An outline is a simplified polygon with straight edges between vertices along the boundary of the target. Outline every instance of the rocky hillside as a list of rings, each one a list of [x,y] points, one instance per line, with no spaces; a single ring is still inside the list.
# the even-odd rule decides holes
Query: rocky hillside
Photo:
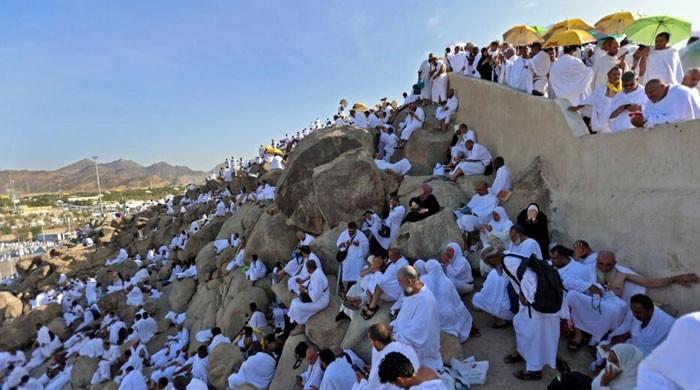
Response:
[[[248,304],[255,301],[259,307],[266,307],[276,299],[289,305],[292,297],[286,288],[286,279],[273,286],[269,276],[252,286],[241,272],[226,273],[225,265],[236,253],[231,247],[217,256],[213,242],[237,232],[248,239],[246,255],[258,254],[270,270],[275,262],[287,259],[296,243],[295,232],[302,229],[318,236],[310,247],[320,257],[334,297],[328,308],[310,318],[304,334],[287,338],[270,390],[286,390],[294,388],[295,375],[306,369],[305,362],[296,370],[292,369],[295,344],[308,339],[322,348],[336,346],[353,349],[368,362],[372,351],[365,333],[371,324],[389,321],[389,305],[382,304],[377,314],[369,321],[356,318],[339,322],[334,320],[341,303],[334,295],[338,266],[335,259],[336,239],[348,221],[360,219],[365,209],[385,210],[389,194],[396,193],[405,204],[423,181],[430,181],[444,210],[422,221],[403,225],[396,245],[409,260],[436,258],[448,242],[464,243],[452,213],[453,208],[466,201],[473,192],[472,183],[485,177],[460,178],[456,184],[426,175],[435,163],[441,161],[452,137],[451,133],[437,130],[433,107],[427,107],[427,129],[416,131],[407,147],[394,158],[409,158],[414,166],[410,175],[403,178],[377,170],[371,156],[378,136],[373,131],[351,127],[319,130],[305,138],[293,152],[287,170],[263,173],[262,177],[277,186],[277,203],[264,208],[247,203],[235,214],[213,219],[188,240],[184,249],[173,253],[179,260],[196,262],[198,278],[178,281],[162,289],[163,297],[157,301],[146,300],[145,309],[155,317],[163,333],[148,343],[151,354],[161,348],[165,336],[173,332],[163,316],[169,310],[187,314],[185,325],[190,331],[190,352],[200,346],[194,336],[200,330],[218,326],[233,340],[245,323]],[[148,249],[158,247],[205,213],[210,214],[215,205],[210,201],[175,217],[166,215],[163,207],[156,207],[134,216],[128,216],[119,223],[107,223],[96,232],[97,251],[80,257],[65,249],[17,265],[22,281],[0,295],[0,312],[6,321],[0,330],[0,349],[29,346],[34,339],[34,323],[46,323],[62,338],[68,336],[56,303],[30,312],[26,301],[38,291],[54,284],[61,272],[74,276],[91,275],[106,284],[105,259],[112,258],[120,248],[126,248],[130,254],[145,256]],[[531,200],[547,205],[547,194],[536,164],[517,180],[513,195],[505,206],[512,215]],[[241,364],[242,357],[236,346],[223,344],[214,349],[209,360],[209,385],[215,389],[227,389],[226,377]],[[489,340],[488,348],[467,350],[455,337],[442,333],[441,339],[443,359],[448,363],[452,357],[478,353],[483,358],[490,348],[499,354],[511,347],[512,336],[503,336]],[[73,367],[72,388],[106,388],[88,386],[91,370],[97,364],[95,359],[78,358]],[[114,310],[123,318],[132,319],[136,308],[126,306],[124,292],[109,294],[101,303],[103,310]],[[227,183],[209,182],[185,195],[193,199],[203,192],[223,189]],[[243,186],[251,188],[257,177],[239,177],[227,185],[233,194]],[[136,272],[137,266],[131,259],[114,268],[128,278]],[[492,380],[498,389],[512,379],[510,375],[499,372]],[[150,279],[155,286],[170,273],[164,268]],[[145,239],[136,241],[137,229],[144,231]],[[466,345],[486,346],[470,340]]]
[[[207,173],[200,171],[196,171],[184,166],[174,166],[164,162],[159,162],[145,167],[131,160],[120,159],[107,163],[99,164],[100,180],[103,189],[116,189],[158,187],[170,185],[181,185],[201,182]],[[10,186],[9,180],[11,175],[17,192],[24,193],[27,185],[32,193],[56,192],[60,191],[71,192],[96,192],[95,163],[87,158],[59,169],[50,171],[10,170],[0,171],[0,188],[4,189]]]

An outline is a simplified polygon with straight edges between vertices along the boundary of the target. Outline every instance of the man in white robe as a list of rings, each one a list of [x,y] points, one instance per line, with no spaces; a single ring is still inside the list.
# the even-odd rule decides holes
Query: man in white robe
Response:
[[[474,184],[475,193],[465,207],[457,210],[454,212],[457,219],[457,223],[460,229],[464,234],[478,230],[484,225],[488,223],[491,217],[491,214],[499,202],[498,198],[494,195],[489,193],[487,184],[483,181],[479,181]]]
[[[362,271],[361,288],[366,292],[367,296],[366,300],[368,309],[376,312],[380,299],[389,302],[395,302],[401,296],[401,288],[398,282],[397,276],[399,269],[409,264],[407,260],[401,255],[398,248],[393,247],[388,250],[388,259],[385,264],[380,254],[369,258],[373,259],[369,267]],[[385,266],[384,272],[380,269]]]
[[[609,123],[610,105],[614,97],[617,93],[619,87],[621,87],[621,79],[622,71],[620,67],[616,65],[607,72],[607,83],[596,88],[587,96],[582,100],[578,106],[572,106],[568,108],[571,111],[575,112],[585,107],[589,111],[590,123],[590,128],[593,133],[612,133]]]
[[[321,368],[324,372],[322,380],[320,385],[319,390],[350,390],[355,382],[355,373],[351,365],[345,357],[343,356],[337,358],[331,349],[325,349],[320,351],[319,356],[320,364]]]
[[[512,175],[509,168],[505,164],[504,158],[500,156],[493,159],[493,168],[495,173],[495,177],[491,187],[488,188],[489,193],[497,197],[503,196],[502,192],[508,191],[512,191],[513,187],[513,180]]]
[[[398,138],[391,127],[387,125],[388,126],[380,126],[380,133],[378,145],[378,153],[381,154],[381,158],[386,162],[390,162],[391,158],[395,152],[396,147],[399,142]]]
[[[260,279],[264,278],[267,272],[267,268],[263,262],[256,253],[251,256],[251,261],[249,269],[245,272],[246,279],[250,280],[253,283]]]
[[[588,67],[578,58],[574,56],[575,49],[569,46],[564,48],[564,54],[552,64],[549,74],[549,83],[557,98],[567,99],[572,106],[577,106],[591,93],[591,84],[593,77],[593,71]]]
[[[143,375],[140,369],[136,369],[132,367],[126,368],[127,374],[123,377],[118,390],[148,390],[146,379]]]
[[[144,297],[142,292],[138,286],[133,286],[127,295],[127,305],[132,306],[142,306],[144,302]]]
[[[382,160],[378,154],[374,160],[376,166],[379,170],[388,171],[392,172],[398,175],[403,177],[410,171],[411,167],[410,161],[408,159],[404,158],[394,163],[391,163],[383,159]]]
[[[532,90],[532,74],[527,67],[529,54],[529,48],[526,46],[522,46],[518,48],[517,55],[512,57],[509,59],[510,65],[506,73],[505,83],[511,87],[530,94]]]
[[[537,96],[547,96],[548,86],[549,88],[548,76],[550,72],[550,67],[552,63],[549,53],[543,50],[541,43],[537,42],[532,44],[532,53],[526,65],[526,68],[529,72],[531,81],[526,84],[532,88],[529,92]]]
[[[322,270],[318,268],[314,261],[307,261],[306,266],[307,272],[311,275],[307,284],[301,287],[300,295],[308,294],[308,299],[303,299],[308,302],[303,302],[301,297],[293,299],[290,305],[288,315],[291,321],[297,324],[297,327],[291,332],[295,335],[304,332],[305,324],[313,315],[327,307],[330,301],[330,294],[328,281]]]
[[[357,377],[356,382],[353,386],[352,390],[386,390],[395,389],[392,385],[380,383],[378,373],[380,364],[385,355],[392,352],[399,352],[408,358],[416,371],[420,366],[420,361],[414,349],[409,345],[393,340],[392,333],[388,325],[384,323],[378,323],[369,327],[368,332],[368,337],[372,347],[371,369],[368,376],[363,378]]]
[[[635,128],[630,121],[630,113],[635,112],[640,112],[646,104],[648,100],[644,88],[637,83],[634,72],[629,71],[622,74],[621,78],[623,90],[615,95],[609,105],[607,116],[609,118],[611,131],[617,132]]]
[[[417,103],[411,103],[408,108],[408,112],[406,117],[400,125],[401,130],[400,135],[400,142],[398,147],[400,148],[404,147],[407,142],[410,138],[414,131],[423,127],[424,122],[425,118],[425,114],[422,108],[418,107]]]
[[[492,328],[498,329],[507,326],[515,314],[511,311],[511,307],[507,290],[508,281],[506,276],[500,273],[497,269],[492,269],[487,275],[480,291],[474,294],[472,301],[474,307],[483,311],[494,317],[494,321]]]
[[[656,35],[654,48],[647,48],[640,61],[640,77],[644,85],[652,80],[657,79],[665,84],[672,85],[680,84],[684,75],[682,66],[678,50],[668,45],[670,37],[666,32]]]
[[[225,336],[221,331],[220,327],[214,327],[211,332],[213,337],[209,343],[208,348],[208,352],[211,353],[218,345],[223,344],[231,344],[231,339]]]
[[[391,323],[396,340],[413,347],[417,353],[421,364],[436,370],[441,370],[443,365],[440,353],[440,319],[437,304],[433,293],[420,281],[417,271],[411,266],[405,266],[399,270],[397,277],[400,285],[404,292],[401,308],[395,320]]]
[[[534,255],[539,259],[543,259],[543,255],[540,247],[537,241],[526,236],[522,227],[518,225],[513,225],[510,230],[510,240],[511,242],[507,249],[509,253],[514,253],[526,257]]]
[[[342,272],[341,279],[345,287],[346,292],[351,286],[360,279],[360,273],[365,264],[365,260],[369,250],[369,241],[365,235],[358,231],[357,226],[355,222],[350,222],[347,229],[340,234],[336,242],[336,245],[339,251],[347,253],[345,259],[341,265]]]
[[[486,168],[491,162],[492,156],[486,147],[468,138],[465,143],[467,154],[454,168],[447,177],[454,182],[459,176],[466,175],[479,175],[484,173]]]
[[[143,345],[146,345],[152,338],[158,330],[158,326],[154,319],[144,312],[139,320],[139,315],[137,315],[137,319],[133,326],[135,332],[138,338]]]
[[[231,374],[228,378],[228,384],[231,389],[235,390],[240,386],[247,383],[260,390],[268,389],[269,386],[274,376],[277,361],[276,361],[268,347],[266,346],[265,350],[250,356],[242,363],[238,371]]]
[[[674,323],[675,319],[658,307],[654,305],[653,301],[647,296],[643,294],[636,294],[630,300],[630,309],[634,318],[630,331],[622,335],[618,335],[612,338],[612,344],[623,342],[627,342],[634,345],[642,351],[645,355],[649,355],[655,348],[665,340],[670,330]]]
[[[299,255],[290,260],[285,266],[283,272],[278,274],[278,277],[282,277],[286,274],[288,274],[289,278],[287,282],[288,290],[298,295],[300,294],[300,286],[309,280],[310,276],[305,265],[307,261],[313,261],[316,265],[318,269],[322,269],[321,262],[317,255],[313,253],[307,245],[305,245],[300,247]]]
[[[443,382],[434,369],[422,365],[418,370],[414,369],[410,360],[402,354],[397,352],[392,352],[385,355],[379,366],[379,376],[381,384],[391,384],[405,389],[420,390],[450,390]]]
[[[467,55],[465,51],[458,48],[460,47],[455,47],[455,53],[449,60],[451,71],[459,74],[463,74],[466,68],[467,64]]]
[[[107,260],[106,263],[107,266],[119,264],[123,263],[127,258],[128,260],[128,253],[124,248],[120,248],[118,255],[113,259]]]
[[[467,341],[471,333],[473,320],[471,315],[462,301],[459,294],[452,281],[445,274],[440,263],[435,260],[428,260],[426,263],[426,274],[419,278],[431,292],[434,296],[436,301],[440,303],[438,310],[440,321],[440,330],[458,338],[461,344]]]
[[[350,110],[350,114],[352,118],[352,124],[357,127],[363,128],[367,128],[368,126],[368,122],[364,112],[358,112],[354,110]]]
[[[306,390],[319,389],[323,375],[323,371],[320,365],[319,352],[317,348],[313,345],[309,345],[306,351],[307,370],[296,378],[297,380],[295,389]]]
[[[458,108],[459,102],[454,90],[455,89],[450,88],[447,92],[447,100],[441,105],[436,109],[435,116],[441,123],[441,129],[445,131],[455,114]]]
[[[685,86],[681,85],[667,85],[656,78],[647,82],[645,88],[645,92],[649,100],[644,106],[641,114],[635,113],[631,119],[631,123],[637,127],[641,127],[652,128],[658,125],[676,123],[693,120],[700,117],[700,96]]]
[[[518,277],[518,269],[522,261],[520,258],[503,253],[502,248],[488,246],[481,251],[481,258],[491,266],[509,275],[509,281],[512,287],[519,296],[520,302],[520,309],[513,319],[513,325],[515,330],[517,351],[506,358],[506,362],[516,362],[524,359],[527,368],[514,373],[515,377],[522,380],[529,379],[542,379],[542,370],[546,364],[555,369],[560,329],[559,313],[543,313],[532,308],[535,298],[538,281],[535,272],[527,268],[520,280],[513,280],[513,277]]]
[[[608,79],[607,75],[609,70],[614,67],[620,65],[621,61],[620,57],[620,46],[616,39],[612,37],[609,37],[604,39],[602,46],[604,53],[601,55],[596,57],[592,67],[594,74],[592,89],[594,90],[602,86],[607,85]]]
[[[217,217],[226,215],[226,207],[225,203],[221,200],[219,200],[216,205],[215,214],[212,216]]]

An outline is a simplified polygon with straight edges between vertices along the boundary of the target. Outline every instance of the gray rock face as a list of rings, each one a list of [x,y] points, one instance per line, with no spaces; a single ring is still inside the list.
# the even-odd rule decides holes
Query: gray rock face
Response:
[[[0,294],[0,318],[4,322],[13,320],[21,315],[23,310],[23,302],[11,293],[2,291]]]
[[[256,287],[249,287],[235,295],[233,299],[223,302],[223,306],[219,308],[216,318],[216,325],[222,329],[222,333],[228,337],[233,338],[241,331],[247,322],[249,317],[249,304],[254,301],[259,308],[265,308],[270,304],[266,293],[262,288]]]
[[[190,300],[196,291],[196,283],[194,279],[190,278],[187,278],[179,281],[174,281],[168,298],[171,306],[172,310],[178,313],[181,313],[186,311]]]
[[[244,237],[248,237],[252,231],[259,218],[263,214],[264,210],[254,205],[249,204],[245,204],[234,214],[226,219],[215,239],[228,239],[234,232]]]
[[[404,256],[410,259],[438,259],[442,250],[447,243],[452,242],[456,242],[463,247],[463,237],[456,223],[455,218],[450,210],[444,210],[421,221],[403,224],[400,231],[396,244]]]
[[[30,311],[26,314],[22,315],[11,321],[4,321],[0,330],[0,350],[10,350],[29,346],[34,340],[36,336],[36,324],[47,324],[61,315],[61,308],[59,304],[55,303],[39,307]]]
[[[257,254],[261,260],[267,264],[270,270],[274,266],[275,262],[287,260],[297,243],[296,234],[296,229],[288,225],[286,216],[281,213],[277,213],[273,216],[265,212],[259,219],[248,240],[246,247],[246,259],[250,259],[252,254]]]
[[[195,262],[197,270],[197,278],[200,283],[206,282],[211,279],[212,273],[217,267],[217,262],[216,249],[213,240],[202,247],[195,258]]]
[[[290,156],[289,163],[279,179],[277,189],[276,202],[282,212],[289,217],[294,225],[319,235],[323,230],[323,216],[316,207],[312,178],[314,168],[330,162],[345,152],[355,149],[362,149],[370,153],[374,146],[374,140],[372,135],[368,130],[351,127],[344,128],[332,128],[315,132],[302,140]]]
[[[211,353],[209,357],[208,370],[208,377],[210,385],[215,389],[220,390],[228,389],[228,376],[239,368],[243,360],[243,357],[238,347],[233,343],[219,344]]]
[[[330,229],[348,222],[361,219],[365,210],[372,209],[380,212],[384,209],[385,200],[384,185],[379,171],[369,153],[361,149],[345,152],[329,163],[314,168],[312,179],[316,202],[323,218]]]
[[[79,356],[73,364],[73,368],[71,372],[71,385],[73,389],[86,389],[90,386],[90,382],[93,374],[97,369],[99,358],[90,358]]]

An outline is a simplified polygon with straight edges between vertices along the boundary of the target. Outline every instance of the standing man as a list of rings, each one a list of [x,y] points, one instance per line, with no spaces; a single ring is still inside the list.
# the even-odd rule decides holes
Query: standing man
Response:
[[[358,231],[357,226],[355,222],[350,222],[347,229],[341,233],[336,242],[337,247],[340,252],[346,252],[345,258],[342,262],[342,280],[345,292],[349,290],[351,286],[359,280],[361,271],[364,266],[364,262],[369,252],[369,241],[365,235]]]

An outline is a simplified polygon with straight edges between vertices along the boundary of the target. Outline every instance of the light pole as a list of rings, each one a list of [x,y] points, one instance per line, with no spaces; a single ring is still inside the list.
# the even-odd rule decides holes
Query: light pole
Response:
[[[100,213],[102,217],[104,217],[104,213],[101,194],[101,189],[99,175],[98,163],[97,161],[99,157],[100,156],[92,156],[93,159],[95,163],[96,171],[96,176],[98,191],[98,201],[100,209]]]

